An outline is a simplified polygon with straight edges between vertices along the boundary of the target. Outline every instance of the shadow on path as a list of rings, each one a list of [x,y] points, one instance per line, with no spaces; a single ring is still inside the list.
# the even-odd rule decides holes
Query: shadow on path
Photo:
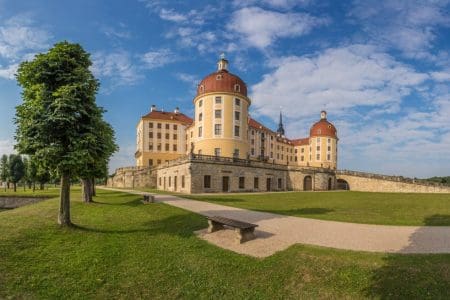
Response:
[[[373,273],[370,286],[366,291],[366,295],[371,298],[390,299],[450,299],[450,254],[410,254],[406,255],[398,254],[387,255],[384,259],[384,265]],[[426,228],[423,228],[416,231],[410,238],[410,244],[401,251],[405,253],[417,250],[423,243],[419,242],[431,233]],[[433,215],[424,219],[425,225],[450,224],[450,215]],[[450,238],[436,237],[436,243],[443,243],[450,244]],[[426,246],[431,247],[434,245],[427,245]]]

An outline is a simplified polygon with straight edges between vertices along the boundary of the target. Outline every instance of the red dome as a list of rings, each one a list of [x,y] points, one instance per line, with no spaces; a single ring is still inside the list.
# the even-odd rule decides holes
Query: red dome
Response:
[[[323,136],[337,138],[337,131],[334,125],[327,121],[327,119],[321,119],[321,120],[317,122],[311,127],[310,132],[310,137],[317,136]]]
[[[198,86],[197,91],[197,96],[207,93],[216,92],[224,92],[237,93],[247,97],[247,89],[246,85],[242,79],[224,69],[222,69],[207,76],[202,80]]]

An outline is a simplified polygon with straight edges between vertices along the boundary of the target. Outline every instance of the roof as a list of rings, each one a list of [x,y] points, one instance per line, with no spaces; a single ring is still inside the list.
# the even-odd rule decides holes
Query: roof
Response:
[[[256,120],[249,117],[249,119],[248,123],[249,127],[260,130],[264,130],[274,134],[276,134],[276,133],[260,123],[261,122],[256,121]]]
[[[210,74],[203,79],[198,86],[197,91],[197,96],[202,94],[214,92],[224,92],[237,93],[247,97],[247,87],[244,81],[239,77],[223,69],[216,72]],[[239,85],[239,91],[236,90],[235,85]]]
[[[292,140],[293,145],[296,146],[300,146],[309,145],[309,138],[298,138],[300,139],[296,139]]]
[[[320,120],[313,125],[310,130],[310,136],[323,136],[337,138],[337,131],[334,125],[325,119],[325,118]]]
[[[184,113],[167,112],[152,110],[154,111],[152,111],[146,115],[142,116],[142,118],[149,119],[159,120],[176,121],[187,125],[193,123],[193,120],[189,117],[183,114]]]

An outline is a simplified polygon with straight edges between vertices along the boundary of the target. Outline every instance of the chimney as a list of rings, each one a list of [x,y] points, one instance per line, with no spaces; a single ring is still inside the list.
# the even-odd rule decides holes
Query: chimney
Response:
[[[156,111],[156,105],[152,105],[150,110],[151,112]]]
[[[176,107],[174,111],[175,114],[178,114],[179,112],[179,107]]]

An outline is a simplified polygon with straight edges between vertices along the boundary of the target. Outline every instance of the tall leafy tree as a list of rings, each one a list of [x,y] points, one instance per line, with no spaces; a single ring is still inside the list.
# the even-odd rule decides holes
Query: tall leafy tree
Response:
[[[0,162],[0,179],[5,185],[5,192],[7,187],[9,178],[9,167],[8,156],[5,154],[1,157]]]
[[[60,205],[58,220],[60,225],[71,225],[70,212],[70,184],[71,178],[77,177],[84,172],[84,168],[99,159],[99,155],[97,142],[96,125],[100,123],[103,117],[104,110],[96,105],[95,98],[99,85],[89,68],[92,64],[89,55],[79,44],[75,44],[64,41],[56,44],[46,53],[36,55],[32,61],[24,62],[19,66],[17,77],[18,83],[23,89],[22,95],[23,103],[16,108],[16,147],[20,153],[34,155],[41,165],[51,173],[59,175],[61,184]]]
[[[17,183],[24,177],[25,173],[25,166],[22,160],[22,156],[13,154],[9,156],[9,179],[13,184],[14,192],[18,191],[17,190]]]

